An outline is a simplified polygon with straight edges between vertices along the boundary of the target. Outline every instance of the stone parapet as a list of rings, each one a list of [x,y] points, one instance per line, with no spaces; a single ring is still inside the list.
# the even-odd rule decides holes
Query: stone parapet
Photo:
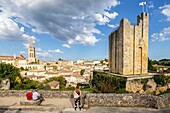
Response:
[[[146,95],[136,94],[122,94],[108,93],[104,93],[92,94],[85,92],[83,92],[84,94],[82,102],[84,108],[88,108],[92,106],[112,107],[145,107],[156,108],[158,109],[170,107],[170,94],[162,95],[158,96],[154,95],[150,95],[144,94]],[[47,98],[71,98],[71,91],[40,91],[40,93],[43,93],[44,97]],[[2,90],[4,91],[0,91],[0,97],[9,96],[20,97],[25,96],[26,91]]]
[[[164,95],[160,96],[148,95],[132,94],[89,94],[87,95],[88,105],[89,107],[93,106],[97,106],[112,107],[147,107],[156,108],[158,109],[163,108],[170,107],[170,95]]]
[[[39,93],[43,95],[44,98],[72,98],[71,95],[72,97],[72,92],[74,91],[50,91],[40,90]],[[11,96],[18,97],[22,97],[26,96],[26,92],[29,90],[0,90],[0,97],[6,97]],[[83,93],[82,91],[83,96],[88,92],[83,91]]]
[[[44,98],[70,98],[70,97],[72,93],[72,91],[41,91],[41,90],[38,92],[42,94]],[[0,97],[10,96],[23,97],[27,94],[25,93],[29,90],[0,90]]]

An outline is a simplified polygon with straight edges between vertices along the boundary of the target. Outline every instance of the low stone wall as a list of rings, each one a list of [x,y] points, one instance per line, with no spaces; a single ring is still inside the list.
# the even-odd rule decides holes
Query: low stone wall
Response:
[[[39,91],[39,93],[43,94],[43,97],[46,98],[70,98],[70,97],[72,93],[72,91]],[[26,94],[27,90],[0,90],[0,97],[9,96],[24,97]]]
[[[170,95],[164,95],[160,96],[148,95],[132,94],[87,94],[86,98],[87,98],[88,102],[87,100],[88,103],[87,103],[89,107],[92,106],[97,106],[114,107],[123,107],[121,106],[128,107],[144,107],[159,108],[157,109],[163,108],[170,107]]]
[[[170,107],[170,94],[163,95],[159,96],[151,95],[131,94],[112,94],[114,93],[108,94],[109,93],[105,94],[104,93],[100,94],[90,94],[86,92],[83,92],[84,96],[83,97],[85,98],[82,98],[83,104],[86,108],[93,106],[99,106],[116,107],[123,107],[121,106],[128,107],[148,107],[161,109],[159,108],[165,108]],[[72,93],[72,91],[40,91],[38,92],[42,93],[45,98],[70,98]],[[21,97],[25,96],[25,95],[27,91],[21,90],[23,91],[13,90],[0,90],[0,97],[9,96]]]

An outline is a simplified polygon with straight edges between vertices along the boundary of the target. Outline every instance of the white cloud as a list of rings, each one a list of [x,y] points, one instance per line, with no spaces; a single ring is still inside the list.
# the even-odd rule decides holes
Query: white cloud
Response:
[[[72,47],[68,44],[63,44],[62,46],[67,48],[71,48]]]
[[[37,29],[33,29],[32,27],[32,32],[40,34],[49,34],[49,32],[43,32]]]
[[[29,47],[29,43],[24,43],[22,44],[26,47],[24,48],[27,48]]]
[[[112,24],[108,24],[108,27],[115,28],[117,28],[119,25],[118,24],[114,25]]]
[[[159,33],[155,33],[151,35],[152,39],[151,40],[152,42],[159,41],[163,41],[170,40],[170,27],[166,28],[165,28]]]
[[[168,5],[166,5],[158,8],[162,9],[161,13],[165,15],[166,17],[167,15],[167,21],[170,21],[170,4]]]
[[[97,23],[99,25],[105,25],[105,24],[110,22],[110,19],[115,19],[115,17],[119,14],[115,12],[109,13],[111,7],[115,7],[121,3],[116,0],[97,0],[97,2],[94,0],[81,0],[81,2],[78,0],[33,0],[35,1],[29,0],[1,0],[0,3],[2,7],[4,13],[6,14],[6,18],[9,19],[15,17],[13,20],[5,20],[11,23],[10,25],[15,28],[15,32],[14,30],[11,35],[7,36],[6,35],[5,38],[9,38],[15,36],[15,37],[22,36],[22,31],[24,30],[23,28],[20,32],[20,28],[16,25],[19,23],[26,27],[32,28],[32,32],[41,33],[48,33],[54,37],[63,41],[65,41],[69,44],[75,44],[80,43],[86,45],[93,45],[101,39],[99,39],[95,38],[94,33],[96,33],[100,34],[100,32],[96,27]],[[4,31],[11,31],[9,26],[5,28]],[[3,28],[0,27],[1,32]],[[1,37],[3,33],[0,33]],[[4,32],[5,36],[6,34],[8,34]],[[77,41],[77,37],[79,37],[78,39]]]
[[[116,17],[117,15],[118,17],[118,13],[116,12],[110,13],[105,11],[104,14],[106,16],[111,19],[115,19]]]
[[[47,52],[36,52],[37,57],[42,58],[50,58],[52,56]]]
[[[48,50],[48,52],[57,53],[65,53],[59,49],[54,49],[56,50]]]
[[[25,54],[25,52],[24,51],[20,51],[20,54]]]
[[[47,59],[45,58],[51,58],[52,56],[50,53],[45,50],[41,49],[43,48],[37,47],[35,49],[37,57],[40,58],[45,59],[43,58]]]
[[[21,27],[20,30],[23,34],[24,32],[24,27]]]
[[[29,42],[31,38],[32,40],[33,38],[33,43],[35,43],[36,39],[34,36],[31,36],[26,34],[22,34],[21,38],[23,39],[21,40],[25,40]]]
[[[148,8],[154,8],[154,4],[151,0],[148,4]]]
[[[37,52],[38,51],[44,51],[40,48],[35,48]]]
[[[95,14],[95,18],[98,22],[99,25],[104,25],[109,22],[110,22],[109,18],[105,16],[104,16],[101,14]]]
[[[20,40],[20,35],[21,37],[22,32],[21,32],[19,27],[18,24],[17,24],[11,19],[6,17],[4,13],[0,13],[0,39],[15,40]]]

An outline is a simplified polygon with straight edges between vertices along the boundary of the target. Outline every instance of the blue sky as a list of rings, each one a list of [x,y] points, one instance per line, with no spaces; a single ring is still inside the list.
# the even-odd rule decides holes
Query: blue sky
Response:
[[[70,60],[86,59],[88,60],[101,59],[108,58],[108,38],[109,34],[117,28],[122,18],[127,18],[131,23],[136,24],[136,17],[141,14],[142,10],[142,6],[138,6],[140,2],[144,2],[146,0],[0,0],[0,55],[15,55],[23,54],[27,59],[27,52],[28,42],[30,38],[34,39],[34,44],[36,48],[37,57],[41,60],[56,60],[60,58]],[[149,58],[157,60],[165,58],[170,58],[170,54],[169,50],[170,46],[170,0],[147,0],[148,11],[150,15],[149,22]]]

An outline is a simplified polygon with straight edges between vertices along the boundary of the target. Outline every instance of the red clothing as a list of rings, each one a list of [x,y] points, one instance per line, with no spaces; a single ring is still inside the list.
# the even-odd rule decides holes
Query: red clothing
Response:
[[[27,100],[32,100],[32,92],[30,91],[26,93]]]

